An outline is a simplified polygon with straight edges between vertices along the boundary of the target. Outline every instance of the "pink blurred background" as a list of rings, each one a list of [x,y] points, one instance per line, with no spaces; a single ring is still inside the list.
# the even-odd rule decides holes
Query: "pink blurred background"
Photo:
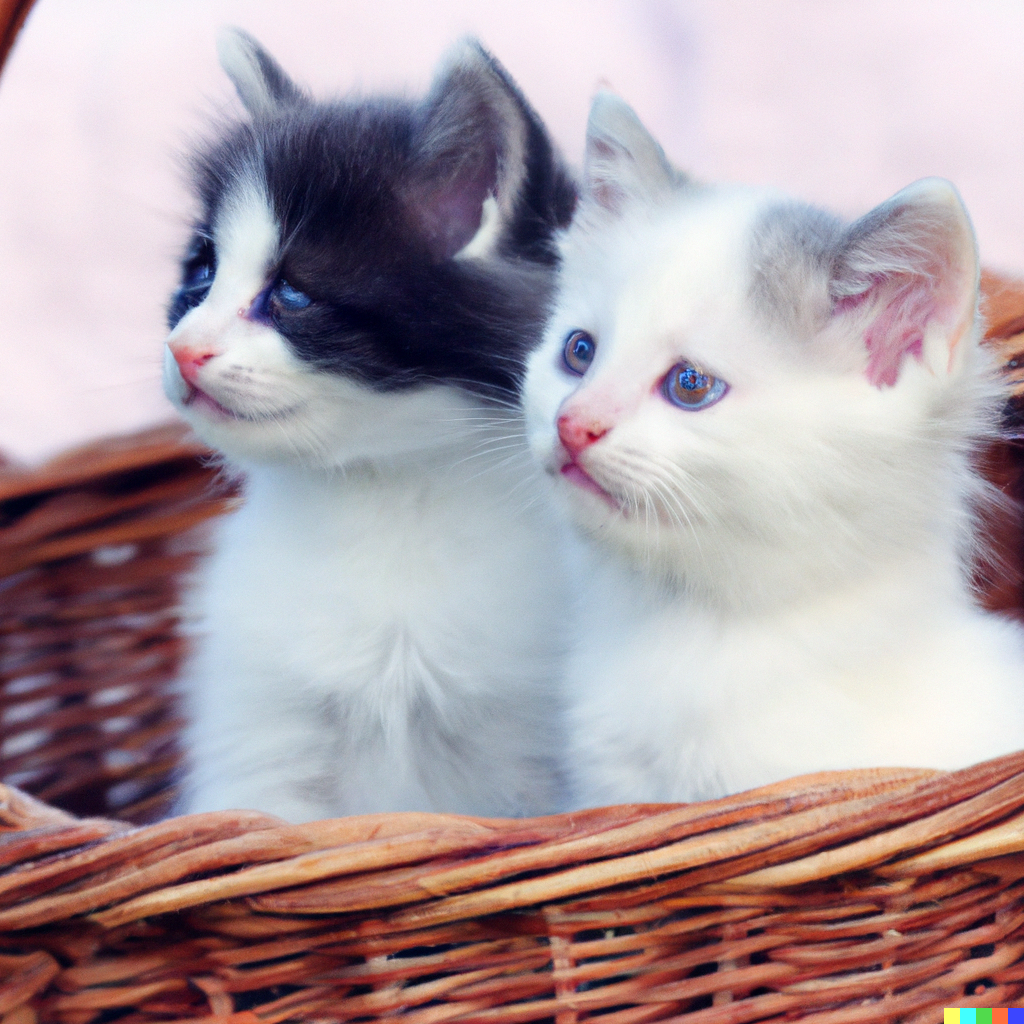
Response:
[[[695,0],[362,0],[39,0],[10,59],[0,90],[0,274],[3,314],[0,329],[0,450],[32,463],[72,443],[165,420],[174,415],[158,387],[164,306],[191,211],[175,159],[211,113],[234,109],[237,101],[216,63],[213,35],[220,24],[239,24],[259,37],[295,78],[322,94],[391,89],[422,91],[443,48],[464,33],[477,33],[514,74],[572,163],[579,161],[589,97],[600,80],[609,83],[634,105],[676,161],[699,176],[772,184],[852,217],[919,177],[938,173],[957,183],[975,219],[984,261],[993,268],[1024,273],[1024,61],[1024,2],[1016,0]]]

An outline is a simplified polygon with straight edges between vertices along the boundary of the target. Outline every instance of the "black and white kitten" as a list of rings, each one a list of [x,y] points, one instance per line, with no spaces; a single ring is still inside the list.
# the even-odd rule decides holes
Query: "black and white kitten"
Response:
[[[567,602],[561,542],[524,448],[516,397],[525,356],[539,337],[556,261],[551,235],[570,218],[576,194],[537,117],[500,65],[475,43],[465,43],[441,66],[427,99],[320,102],[309,98],[250,36],[232,30],[220,38],[219,57],[250,115],[194,156],[194,176],[202,211],[170,310],[164,388],[195,431],[246,476],[244,505],[221,525],[216,552],[196,587],[204,634],[184,688],[190,720],[181,811],[255,807],[297,821],[354,813],[417,809],[497,815],[542,814],[558,805],[556,692]]]

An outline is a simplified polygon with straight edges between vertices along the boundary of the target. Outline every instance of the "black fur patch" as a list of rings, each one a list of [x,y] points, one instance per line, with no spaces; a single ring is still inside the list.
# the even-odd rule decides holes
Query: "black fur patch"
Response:
[[[282,230],[281,250],[273,273],[314,300],[303,310],[270,309],[270,320],[301,359],[324,371],[347,375],[381,391],[407,388],[423,382],[445,382],[487,395],[516,395],[524,360],[540,336],[556,263],[552,233],[569,222],[576,199],[573,182],[555,155],[543,126],[499,65],[488,57],[488,66],[511,98],[525,128],[525,176],[512,218],[503,228],[495,257],[485,259],[446,259],[435,256],[409,201],[424,174],[438,175],[438,167],[424,169],[422,146],[424,107],[396,100],[320,103],[297,94],[268,115],[232,126],[193,159],[195,183],[203,216],[183,264],[182,285],[171,300],[167,316],[171,327],[204,298],[217,260],[207,232],[232,189],[255,179],[265,181],[268,199]]]

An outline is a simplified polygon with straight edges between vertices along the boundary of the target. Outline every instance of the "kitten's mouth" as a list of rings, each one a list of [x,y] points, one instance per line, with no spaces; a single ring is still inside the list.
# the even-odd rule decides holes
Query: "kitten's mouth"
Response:
[[[227,419],[246,422],[255,423],[273,419],[277,420],[290,415],[297,411],[298,406],[281,409],[269,414],[249,414],[234,410],[223,405],[207,393],[191,384],[187,384],[188,389],[182,404],[187,407],[200,410],[215,419],[223,420]]]
[[[183,406],[199,410],[218,419],[238,419],[243,418],[240,414],[224,406],[202,390],[191,384],[187,384],[187,391],[183,400]]]
[[[622,510],[621,502],[601,486],[574,461],[569,461],[562,466],[560,472],[568,480],[575,485],[596,495],[617,512]]]

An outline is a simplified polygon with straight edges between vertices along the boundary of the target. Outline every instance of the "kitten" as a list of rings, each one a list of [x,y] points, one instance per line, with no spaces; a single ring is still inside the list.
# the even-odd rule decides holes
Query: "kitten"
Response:
[[[988,494],[971,461],[979,440],[992,436],[1002,395],[979,339],[977,253],[970,221],[953,186],[935,178],[912,185],[852,224],[762,189],[698,185],[670,167],[660,147],[621,100],[602,93],[593,105],[588,131],[584,190],[574,222],[562,241],[560,292],[544,343],[531,357],[524,393],[530,442],[591,550],[595,576],[585,596],[568,678],[575,805],[704,799],[810,771],[887,765],[959,767],[1024,746],[1024,636],[1017,625],[978,609],[967,576],[976,509]]]
[[[435,810],[491,815],[538,814],[559,803],[555,687],[564,646],[561,618],[568,601],[555,519],[542,499],[544,480],[527,455],[517,397],[525,355],[539,339],[557,258],[551,235],[570,220],[576,193],[540,122],[501,66],[475,43],[466,43],[440,68],[427,99],[317,102],[307,96],[254,40],[235,30],[220,38],[220,59],[251,117],[229,126],[192,161],[201,213],[170,310],[164,387],[188,423],[245,478],[243,507],[221,524],[215,553],[196,586],[204,634],[183,688],[190,720],[181,811],[255,807],[295,821],[374,811]]]

